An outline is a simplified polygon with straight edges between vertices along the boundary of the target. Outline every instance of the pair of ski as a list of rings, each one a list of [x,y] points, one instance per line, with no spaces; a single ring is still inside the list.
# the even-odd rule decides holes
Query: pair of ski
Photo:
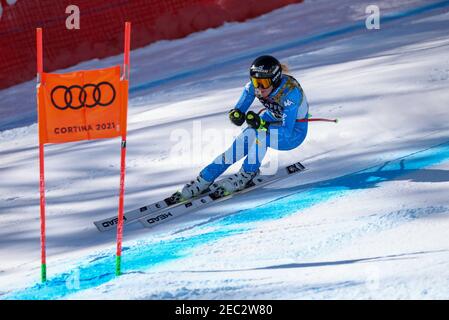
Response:
[[[202,209],[214,203],[217,203],[254,190],[301,172],[306,169],[299,161],[288,166],[284,167],[275,175],[263,175],[257,176],[242,190],[229,194],[223,193],[221,189],[210,193],[206,192],[196,197],[185,201],[177,202],[174,196],[165,199],[124,213],[124,224],[128,224],[135,221],[139,221],[143,226],[149,228],[169,219],[172,219],[192,211]],[[115,216],[94,222],[99,231],[103,232],[109,230],[115,229],[119,218]]]

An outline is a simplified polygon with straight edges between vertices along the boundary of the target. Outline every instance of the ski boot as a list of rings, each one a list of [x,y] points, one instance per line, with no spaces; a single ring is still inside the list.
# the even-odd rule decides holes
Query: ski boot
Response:
[[[255,177],[261,173],[258,169],[256,172],[245,172],[241,168],[239,172],[223,180],[213,184],[210,186],[210,190],[217,196],[226,196],[237,191],[243,190]]]
[[[195,179],[197,180],[191,181],[192,182],[186,184],[180,192],[175,193],[175,195],[177,194],[181,197],[180,201],[185,200],[187,200],[198,196],[206,191],[212,183],[206,180],[200,176],[199,176]]]

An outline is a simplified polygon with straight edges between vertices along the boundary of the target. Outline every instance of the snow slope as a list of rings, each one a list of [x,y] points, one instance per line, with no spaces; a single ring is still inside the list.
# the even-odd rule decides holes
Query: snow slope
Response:
[[[234,23],[174,41],[164,41],[132,52],[132,62],[125,209],[132,209],[167,195],[191,178],[230,143],[239,130],[226,120],[226,113],[237,100],[247,79],[246,70],[254,55],[270,52],[289,64],[292,74],[300,80],[310,103],[312,116],[339,117],[340,124],[313,123],[304,145],[291,152],[268,152],[265,170],[300,159],[310,170],[263,190],[177,219],[153,229],[143,229],[136,223],[125,228],[124,275],[117,279],[114,275],[115,233],[98,233],[92,222],[116,213],[119,176],[119,140],[94,141],[46,146],[48,262],[49,282],[45,285],[38,284],[40,273],[37,140],[33,99],[35,83],[29,82],[0,92],[1,117],[0,150],[0,298],[39,299],[242,299],[449,298],[449,196],[449,126],[448,122],[449,84],[449,1],[377,1],[384,16],[380,30],[363,29],[367,1],[326,1],[320,0],[287,7],[242,24]],[[91,68],[120,63],[121,56],[88,62],[69,69]]]

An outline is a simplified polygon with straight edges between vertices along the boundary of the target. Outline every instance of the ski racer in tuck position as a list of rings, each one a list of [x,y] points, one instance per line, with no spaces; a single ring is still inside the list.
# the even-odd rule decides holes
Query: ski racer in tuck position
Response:
[[[229,111],[229,118],[235,125],[240,126],[246,121],[248,127],[244,129],[229,148],[201,171],[196,179],[185,185],[180,192],[176,192],[172,197],[179,201],[190,199],[207,192],[215,192],[219,190],[225,195],[244,189],[260,172],[261,163],[269,147],[279,150],[291,150],[297,148],[306,138],[308,127],[307,119],[309,106],[303,91],[298,81],[292,76],[287,74],[288,69],[275,58],[268,55],[263,55],[254,60],[250,68],[250,81],[246,85],[240,98],[235,107]],[[214,183],[214,181],[232,165],[244,157],[246,157],[241,168],[238,173]],[[256,97],[265,107],[261,115],[248,110]]]

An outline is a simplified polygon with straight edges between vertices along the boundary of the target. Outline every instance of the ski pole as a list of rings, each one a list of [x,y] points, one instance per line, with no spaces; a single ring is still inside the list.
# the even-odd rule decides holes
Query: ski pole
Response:
[[[334,119],[318,118],[311,118],[311,116],[309,113],[309,118],[303,119],[297,119],[296,122],[331,122],[338,123],[338,119]],[[263,108],[256,113],[259,115],[264,111],[267,109],[265,108]]]
[[[316,122],[320,121],[325,122],[331,122],[338,123],[338,119],[334,119],[318,118],[308,118],[306,119],[297,119],[296,122]]]

